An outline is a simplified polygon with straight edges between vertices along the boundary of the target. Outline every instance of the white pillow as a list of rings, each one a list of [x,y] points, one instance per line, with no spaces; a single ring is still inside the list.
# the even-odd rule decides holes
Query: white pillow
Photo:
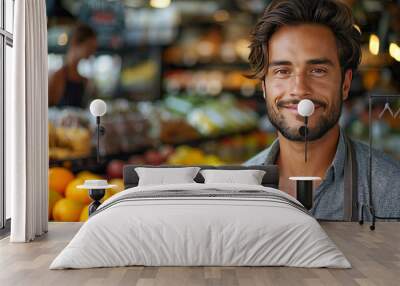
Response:
[[[200,171],[205,180],[205,183],[227,183],[242,184],[257,185],[261,185],[264,176],[266,172],[262,170],[228,170],[210,169]]]
[[[138,175],[139,179],[138,186],[156,185],[173,184],[196,183],[194,179],[201,168],[197,167],[193,167],[171,168],[157,168],[138,167],[134,169]]]

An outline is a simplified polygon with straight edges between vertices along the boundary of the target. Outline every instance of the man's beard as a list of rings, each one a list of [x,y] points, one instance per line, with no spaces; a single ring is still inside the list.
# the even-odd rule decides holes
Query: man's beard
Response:
[[[342,94],[340,91],[340,96],[338,101],[328,110],[325,111],[325,115],[321,115],[317,124],[317,126],[312,128],[308,127],[308,132],[307,136],[309,141],[317,140],[321,138],[331,129],[337,124],[341,115],[342,107]],[[267,99],[266,101],[267,111],[267,115],[271,123],[283,136],[289,140],[294,141],[304,141],[304,137],[299,133],[299,127],[291,127],[281,113],[276,113],[269,104]]]

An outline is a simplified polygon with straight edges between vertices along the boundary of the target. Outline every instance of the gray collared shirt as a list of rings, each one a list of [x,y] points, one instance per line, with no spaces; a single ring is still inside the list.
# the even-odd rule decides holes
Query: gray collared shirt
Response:
[[[346,156],[346,145],[343,131],[341,129],[338,145],[334,159],[327,171],[320,186],[314,192],[314,200],[313,207],[310,211],[317,219],[328,220],[344,220],[344,176]],[[376,215],[380,217],[400,217],[400,161],[395,160],[383,152],[373,149],[372,152],[372,187],[373,201]],[[368,205],[369,200],[368,173],[369,147],[365,144],[361,142],[352,140],[355,152],[358,173],[357,178],[358,199],[360,203]],[[243,165],[252,165],[275,164],[279,151],[279,142],[278,139],[273,142],[271,146],[247,161]],[[368,220],[372,219],[367,209],[364,213],[364,219]]]

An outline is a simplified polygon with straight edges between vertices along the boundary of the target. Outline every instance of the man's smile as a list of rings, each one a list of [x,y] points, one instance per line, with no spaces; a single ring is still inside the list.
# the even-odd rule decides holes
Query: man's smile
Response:
[[[292,113],[296,114],[297,116],[298,112],[298,103],[291,103],[279,104],[278,102],[277,108],[278,106],[278,110],[285,109]],[[322,105],[314,102],[314,106],[315,110],[314,112],[316,112],[323,107]]]

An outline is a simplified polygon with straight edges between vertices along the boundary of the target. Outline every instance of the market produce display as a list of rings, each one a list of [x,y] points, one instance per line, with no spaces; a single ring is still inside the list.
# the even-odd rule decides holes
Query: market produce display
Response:
[[[96,179],[103,179],[102,176],[86,171],[84,171],[74,175],[67,169],[59,167],[49,168],[49,220],[68,222],[84,221],[87,220],[88,213],[87,209],[92,200],[90,198],[87,190],[77,188],[77,186],[83,184],[85,180]],[[103,202],[113,195],[125,189],[122,178],[115,178],[108,181],[111,184],[117,185],[117,188],[113,189],[107,189],[104,197],[101,201]]]
[[[239,135],[227,138],[206,142],[197,146],[181,145],[174,147],[170,145],[163,145],[158,148],[150,149],[141,154],[133,155],[125,160],[110,160],[105,169],[104,174],[100,175],[87,170],[74,174],[68,169],[61,167],[51,167],[49,170],[49,219],[57,221],[85,221],[87,218],[87,207],[92,201],[86,189],[78,189],[77,186],[84,184],[85,180],[98,179],[107,179],[109,183],[118,187],[111,189],[107,189],[102,202],[115,194],[124,190],[124,186],[122,178],[123,167],[128,164],[159,165],[165,164],[174,165],[212,165],[216,166],[220,165],[241,163],[264,148],[274,140],[275,135],[256,131],[243,135]]]
[[[101,156],[112,156],[120,154],[134,153],[140,150],[150,149],[161,144],[184,144],[199,140],[213,140],[217,136],[239,134],[257,128],[259,117],[252,109],[242,104],[232,94],[224,94],[217,98],[202,97],[196,95],[174,94],[166,96],[163,100],[156,102],[133,103],[122,99],[115,100],[107,103],[107,113],[102,119],[102,124],[107,132],[101,137],[100,148]],[[69,166],[61,163],[73,159],[94,157],[96,145],[95,135],[95,119],[87,110],[66,108],[62,112],[56,108],[51,108],[49,112],[49,151],[50,163],[55,160],[58,165]],[[116,173],[110,177],[120,177],[121,173]],[[116,163],[114,162],[111,167],[111,171],[118,168],[113,167]],[[157,160],[150,160],[154,164],[158,164]]]
[[[214,155],[207,155],[200,149],[187,146],[181,146],[176,148],[175,152],[168,158],[167,163],[173,165],[214,165],[216,166],[226,164],[221,159]]]
[[[180,95],[171,95],[166,97],[163,103],[166,112],[170,112],[175,116],[183,119],[199,133],[201,137],[206,137],[244,131],[254,128],[258,125],[258,115],[251,109],[243,105],[233,96],[227,93],[217,98],[211,98],[195,96],[188,96],[184,94]]]
[[[238,92],[244,96],[250,97],[254,95],[258,87],[258,81],[251,79],[245,77],[246,72],[239,70],[226,71],[216,70],[200,70],[192,71],[177,69],[179,70],[172,71],[165,74],[165,89],[170,92],[181,91],[192,91],[200,95],[206,95],[217,96],[221,94],[221,92],[226,91]]]
[[[79,158],[84,158],[93,156],[95,148],[95,119],[87,110],[67,108],[61,111],[56,108],[50,108],[49,113],[49,154],[50,160],[65,160]],[[106,132],[102,138],[101,151],[103,155],[134,151],[138,148],[150,145],[152,140],[148,137],[149,124],[140,113],[135,110],[135,105],[123,100],[108,103],[108,112],[102,120],[102,125],[106,128]]]
[[[69,183],[74,179],[74,174],[73,176],[72,172],[67,169],[58,167],[53,167],[55,168],[50,168],[49,173],[49,188],[54,191],[62,195],[64,192]]]
[[[90,155],[91,149],[92,132],[90,128],[90,122],[87,117],[87,114],[83,112],[79,109],[73,108],[63,110],[59,110],[55,108],[49,108],[49,155],[50,159],[61,159],[83,157]]]

